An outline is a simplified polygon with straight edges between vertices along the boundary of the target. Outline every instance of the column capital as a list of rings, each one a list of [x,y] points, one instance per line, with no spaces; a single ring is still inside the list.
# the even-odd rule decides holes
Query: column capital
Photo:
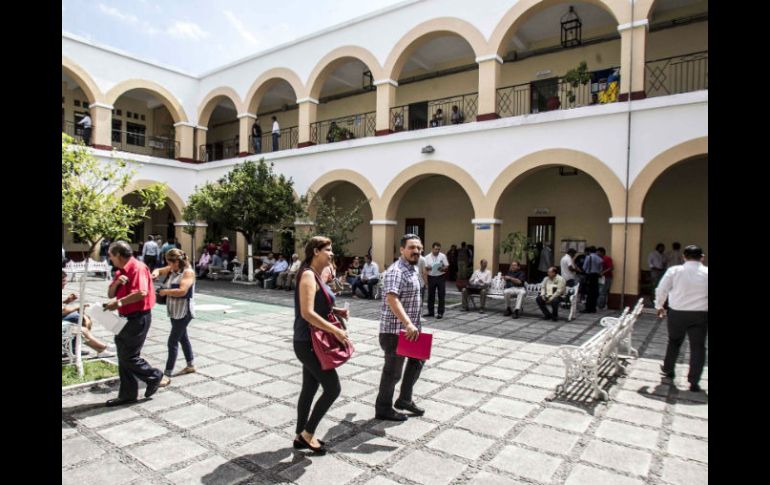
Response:
[[[299,98],[296,100],[297,104],[308,103],[312,103],[318,105],[319,103],[320,102],[316,99],[311,97],[307,97],[303,98]]]
[[[395,87],[398,87],[398,82],[392,79],[387,78],[389,79],[383,79],[377,80],[373,82],[373,85],[378,86],[384,84],[389,84]]]
[[[386,220],[382,219],[384,220],[370,220],[370,225],[387,225],[396,226],[398,223],[398,221],[392,220]]]
[[[649,22],[646,18],[641,20],[638,20],[632,23],[628,23],[622,24],[617,27],[618,32],[621,32],[635,28],[642,27],[649,29]]]
[[[197,128],[197,126],[196,124],[184,121],[179,121],[181,122],[174,123],[173,125],[175,128],[180,126],[184,126],[193,128]]]
[[[504,62],[502,58],[499,55],[495,54],[491,54],[489,55],[488,55],[476,57],[475,62],[477,63],[481,63],[486,61],[493,60],[497,61],[499,64],[503,64]]]
[[[644,224],[644,218],[637,216],[632,216],[627,218],[628,224]],[[622,217],[613,217],[609,218],[609,224],[623,224],[626,222],[626,218],[621,216]]]
[[[208,128],[204,126],[198,125],[194,128],[203,131],[208,131]]]
[[[94,102],[96,103],[93,103],[89,104],[89,109],[94,108],[101,108],[106,109],[111,111],[115,107],[112,105],[107,105],[109,104]]]
[[[197,221],[193,224],[185,221],[183,222],[176,222],[175,221],[174,226],[179,226],[186,227],[194,225],[196,227],[208,227],[208,226],[207,222]]]
[[[258,117],[254,114],[248,113],[241,113],[236,115],[238,119],[245,118],[251,118],[255,119]]]

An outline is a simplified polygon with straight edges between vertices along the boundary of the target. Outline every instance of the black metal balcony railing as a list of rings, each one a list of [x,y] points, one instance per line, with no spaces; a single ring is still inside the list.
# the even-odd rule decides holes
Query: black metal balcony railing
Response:
[[[276,150],[273,150],[273,139],[272,132],[263,132],[259,149],[259,153],[263,153],[283,150],[297,148],[298,144],[298,126],[294,126],[280,130],[280,136],[278,140],[278,146]],[[253,136],[250,135],[248,145],[248,154],[256,154],[256,149]]]
[[[410,114],[410,107],[421,103],[414,103],[410,105],[398,106],[390,109],[390,130],[395,131],[414,130],[453,124],[457,124],[475,121],[478,109],[478,92],[427,101],[427,111],[419,115],[414,108]],[[457,114],[453,116],[453,107],[457,107]]]
[[[237,157],[239,151],[239,140],[234,138],[215,142],[199,146],[199,161],[213,161]]]
[[[82,141],[83,139],[84,129],[81,125],[77,125],[71,121],[65,121],[62,131],[66,134],[76,139],[77,140]],[[93,132],[92,135],[93,138]]]
[[[171,136],[165,136],[147,135],[142,133],[113,130],[111,132],[111,144],[115,149],[132,153],[142,154],[161,158],[176,159],[179,155],[179,150],[180,144]]]
[[[310,127],[310,141],[316,144],[330,143],[344,140],[374,136],[376,131],[376,112],[368,112],[312,123]]]
[[[688,54],[649,61],[645,63],[645,93],[647,97],[669,95],[708,89],[708,51],[703,51]]]
[[[561,77],[551,80],[535,81],[528,83],[510,86],[497,89],[497,114],[501,117],[508,117],[547,111],[569,109],[594,104],[605,104],[617,101],[619,90],[619,79],[604,75],[618,68],[614,67],[591,73],[593,80],[585,84],[573,87]],[[574,99],[570,101],[570,92]]]

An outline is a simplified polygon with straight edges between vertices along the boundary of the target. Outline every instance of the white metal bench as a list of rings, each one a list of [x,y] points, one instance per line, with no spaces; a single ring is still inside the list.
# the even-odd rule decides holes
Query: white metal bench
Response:
[[[89,257],[88,266],[88,273],[104,273],[105,279],[109,279],[111,271],[109,264],[105,261],[96,261],[90,258]],[[74,281],[76,275],[85,273],[85,261],[75,262],[70,260],[65,266],[63,270],[72,276],[70,281]]]
[[[491,286],[487,289],[486,299],[500,300],[504,299],[505,281],[500,272],[492,280]],[[572,287],[567,287],[563,301],[563,305],[568,306],[570,310],[568,316],[567,321],[572,321],[575,317],[577,306],[577,297],[579,285]],[[525,283],[525,287],[527,292],[524,298],[525,302],[529,300],[534,302],[542,288],[542,283]],[[474,298],[479,295],[475,293],[468,296],[475,309],[476,305]]]
[[[232,282],[239,281],[247,281],[247,275],[244,275],[243,270],[243,264],[237,263],[239,264],[234,264],[232,272],[234,275]]]
[[[560,347],[557,352],[558,356],[562,358],[565,366],[565,377],[563,382],[556,386],[555,394],[558,395],[565,391],[570,383],[584,380],[588,382],[593,390],[593,399],[608,400],[608,393],[598,386],[600,366],[608,359],[612,362],[616,373],[622,372],[623,368],[620,364],[620,358],[624,358],[618,351],[626,341],[631,355],[638,356],[638,352],[630,347],[633,326],[641,311],[636,309],[643,307],[642,299],[640,299],[633,312],[628,313],[628,308],[618,317],[613,321],[607,321],[607,325],[602,327],[598,333],[578,347],[569,345]]]

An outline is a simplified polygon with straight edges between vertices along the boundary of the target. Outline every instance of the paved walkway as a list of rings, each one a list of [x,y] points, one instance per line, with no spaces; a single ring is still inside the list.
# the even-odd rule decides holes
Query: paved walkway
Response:
[[[415,399],[427,414],[398,424],[373,420],[375,399],[383,360],[377,341],[377,323],[381,302],[351,300],[351,333],[358,352],[341,370],[342,394],[316,432],[331,448],[327,456],[315,457],[292,448],[296,401],[300,390],[301,368],[292,351],[293,293],[202,280],[196,299],[198,317],[189,326],[198,373],[177,377],[151,399],[127,407],[105,408],[102,403],[116,395],[116,386],[62,396],[62,484],[163,484],[167,483],[244,484],[298,483],[303,484],[592,484],[707,484],[708,422],[707,394],[686,392],[686,354],[681,356],[675,386],[661,382],[657,369],[665,352],[666,328],[650,314],[641,315],[632,338],[641,355],[628,366],[628,377],[601,381],[612,399],[608,404],[592,402],[584,385],[569,392],[568,399],[546,400],[563,374],[563,365],[554,352],[562,344],[580,344],[598,331],[598,318],[618,312],[579,316],[573,323],[540,320],[531,301],[518,321],[502,316],[501,302],[493,302],[486,316],[449,307],[444,319],[427,325],[435,333],[433,354],[415,388]],[[159,368],[165,363],[169,322],[161,305],[153,310],[153,325],[142,354]],[[90,279],[88,293],[100,301],[106,298],[106,282]],[[76,290],[76,283],[69,283],[63,294]],[[701,385],[708,391],[707,367]],[[177,371],[185,365],[180,349]],[[100,327],[97,336],[110,336]]]

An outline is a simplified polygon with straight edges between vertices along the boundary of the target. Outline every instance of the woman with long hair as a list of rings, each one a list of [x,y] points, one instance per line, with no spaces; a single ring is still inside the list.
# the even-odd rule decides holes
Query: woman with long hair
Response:
[[[295,313],[293,345],[296,356],[303,365],[302,388],[298,400],[296,434],[293,445],[298,449],[308,448],[316,454],[325,454],[326,450],[323,442],[313,436],[320,421],[341,392],[339,378],[335,369],[324,371],[313,351],[310,334],[310,325],[330,333],[341,343],[347,345],[349,341],[346,331],[333,325],[325,319],[332,310],[336,315],[348,318],[347,309],[334,307],[334,295],[320,275],[330,264],[333,258],[331,239],[316,235],[306,244],[303,264],[298,272],[295,296]],[[311,411],[312,400],[320,384],[324,391]],[[331,300],[330,306],[328,296]]]
[[[157,279],[159,275],[169,275],[167,280],[159,291],[159,295],[168,297],[166,305],[172,328],[168,340],[168,355],[164,375],[171,377],[178,354],[178,347],[180,343],[186,360],[186,367],[176,375],[181,375],[195,372],[193,353],[187,330],[188,325],[195,315],[194,310],[193,295],[196,276],[186,254],[180,250],[175,248],[168,250],[165,254],[167,266],[156,269],[152,272],[153,279]]]

